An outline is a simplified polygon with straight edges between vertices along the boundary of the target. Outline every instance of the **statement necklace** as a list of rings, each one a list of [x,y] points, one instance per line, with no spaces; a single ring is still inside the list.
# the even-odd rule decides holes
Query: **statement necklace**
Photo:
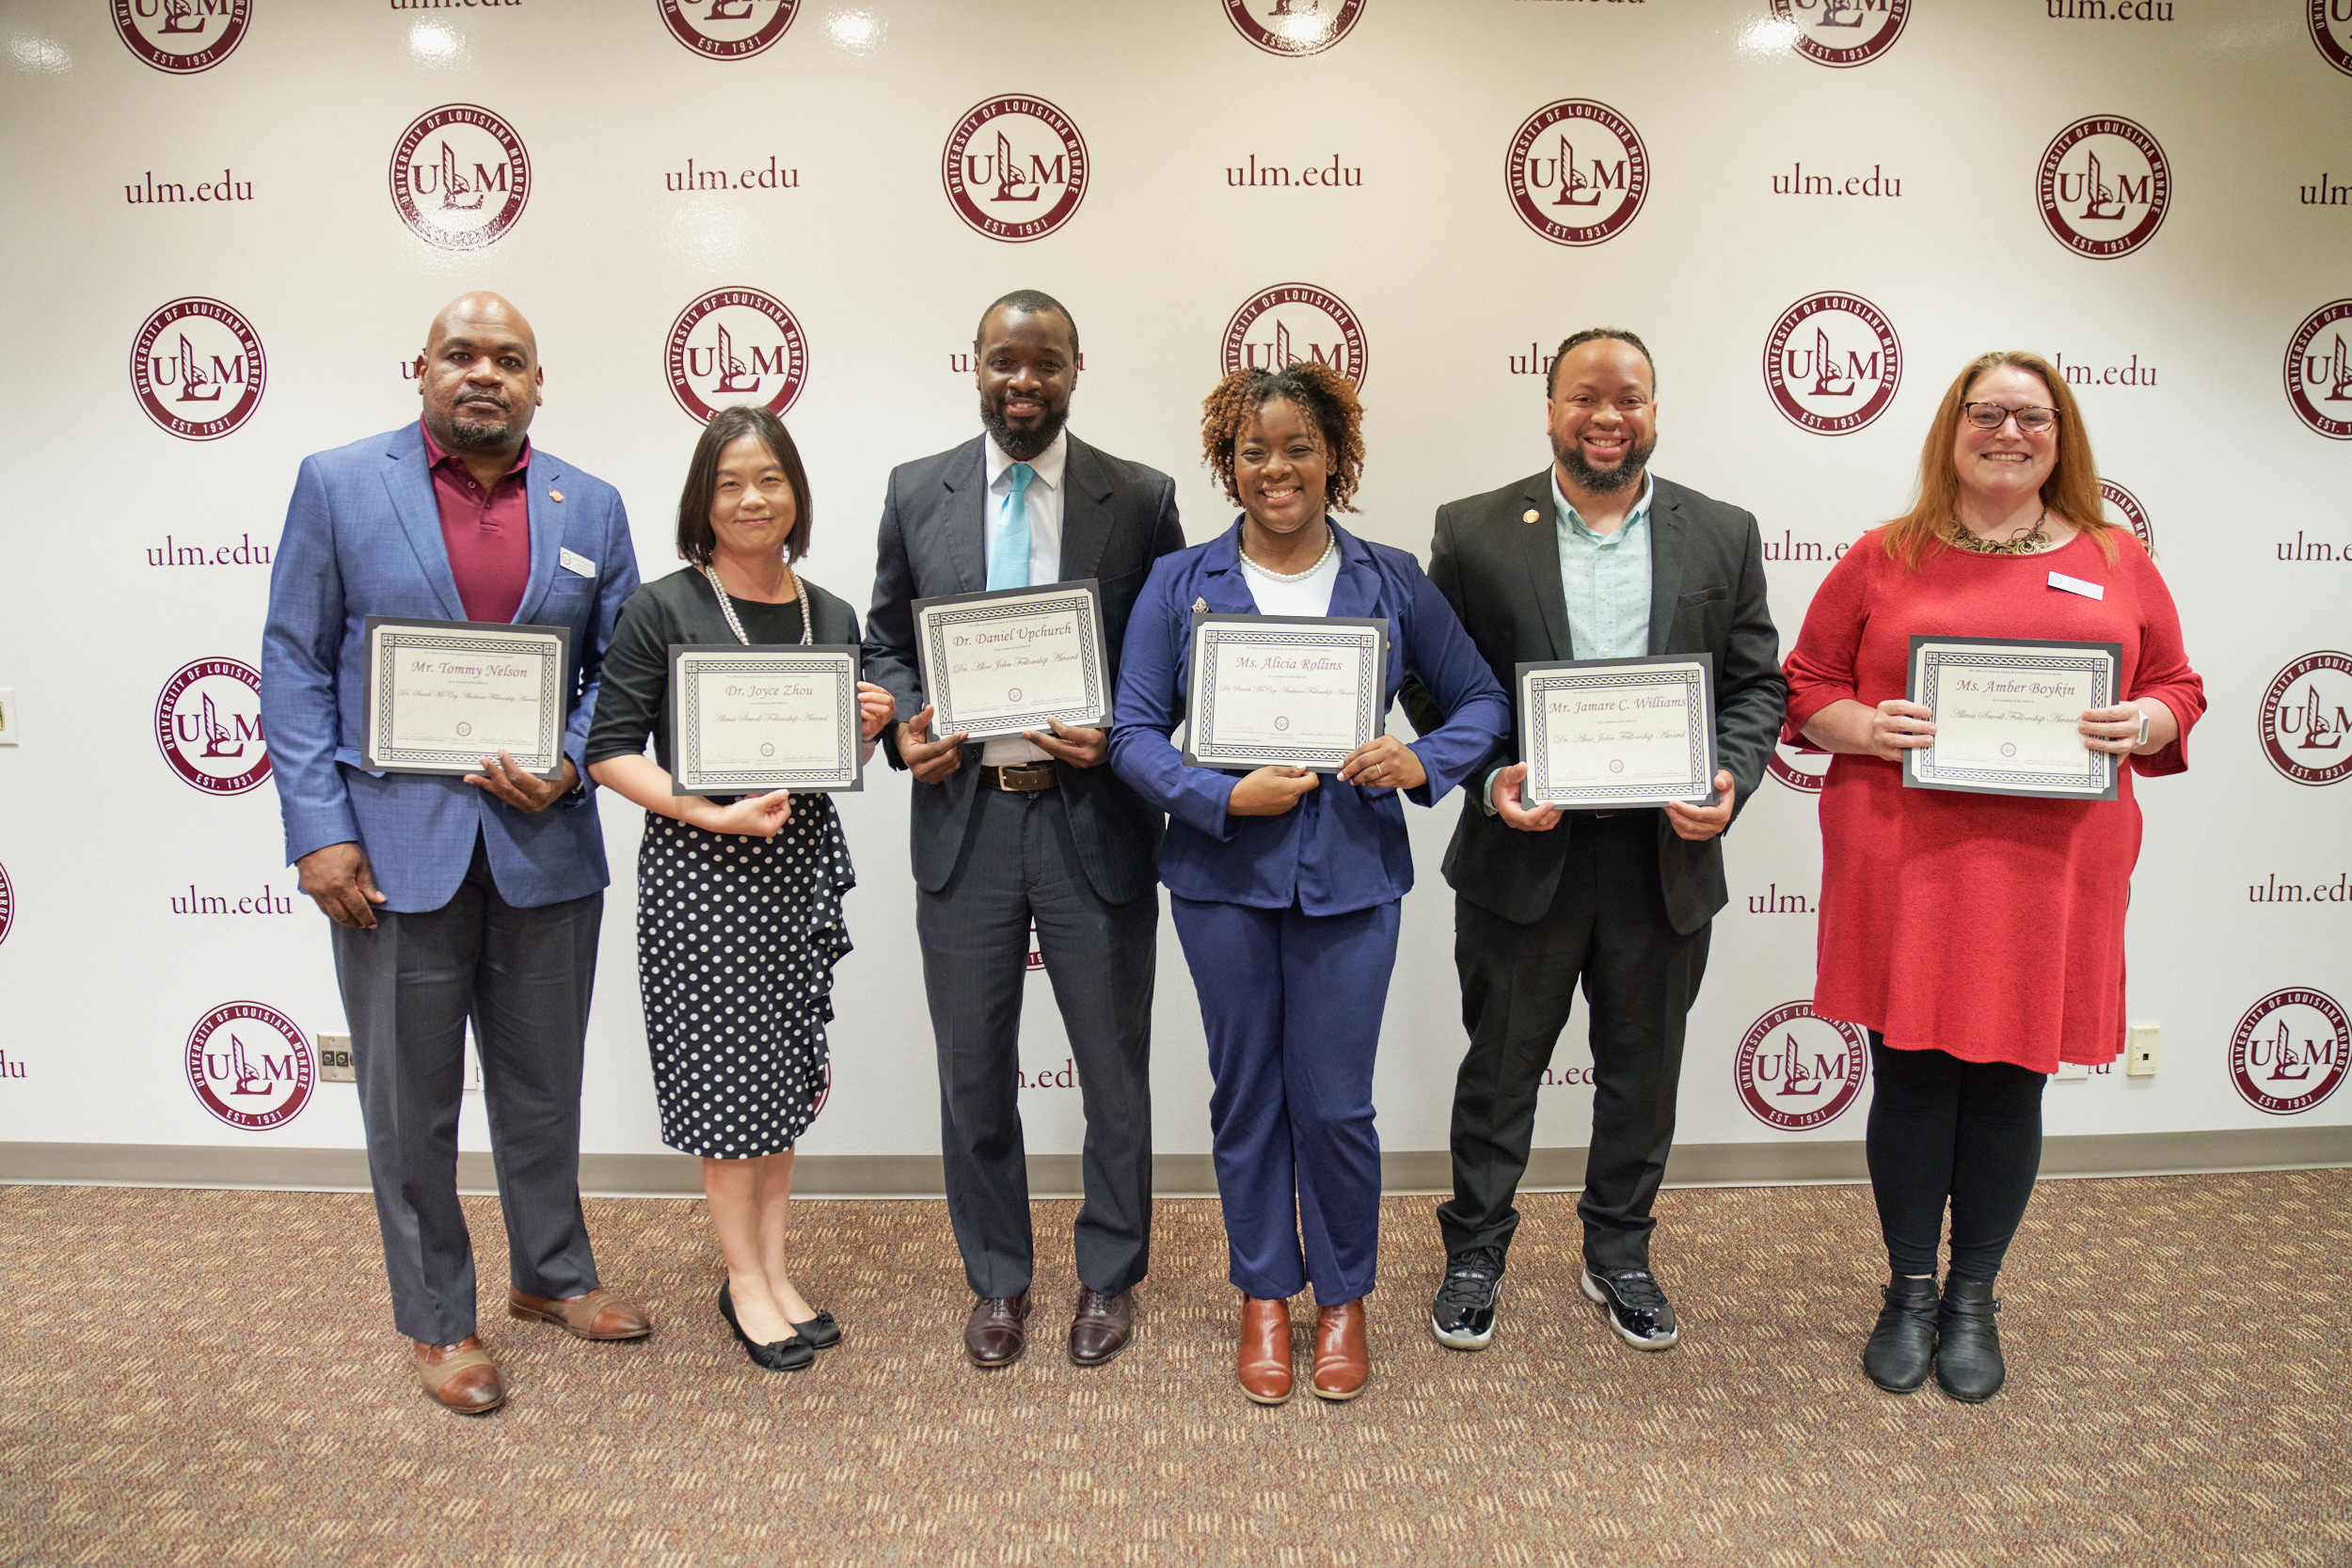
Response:
[[[1237,545],[1237,551],[1246,566],[1271,580],[1282,582],[1293,582],[1306,579],[1320,570],[1336,550],[1336,534],[1327,524],[1327,542],[1325,549],[1307,569],[1292,573],[1277,572],[1257,562]]]
[[[740,644],[748,646],[752,645],[732,604],[729,594],[721,582],[714,566],[708,562],[701,562],[700,569],[711,583],[726,621]],[[803,621],[800,643],[804,646],[813,645],[813,629],[804,584],[794,572],[796,594]]]
[[[2047,514],[2046,505],[2030,529],[2024,533],[2005,540],[1986,539],[1974,534],[1955,518],[1951,543],[1969,552],[1989,555],[2028,555],[2039,553],[2055,546],[2045,528]]]

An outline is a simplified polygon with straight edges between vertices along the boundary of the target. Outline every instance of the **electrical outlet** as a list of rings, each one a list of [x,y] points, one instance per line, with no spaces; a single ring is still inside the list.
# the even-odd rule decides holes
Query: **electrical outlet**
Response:
[[[2161,1027],[2153,1025],[2129,1027],[2127,1032],[2126,1074],[2131,1077],[2152,1077],[2157,1074]]]
[[[357,1081],[351,1048],[351,1037],[347,1035],[320,1035],[318,1038],[319,1081],[334,1083],[352,1083]]]
[[[2068,1062],[2061,1062],[2055,1075],[2057,1082],[2086,1082],[2090,1074],[2089,1068],[2086,1064]]]

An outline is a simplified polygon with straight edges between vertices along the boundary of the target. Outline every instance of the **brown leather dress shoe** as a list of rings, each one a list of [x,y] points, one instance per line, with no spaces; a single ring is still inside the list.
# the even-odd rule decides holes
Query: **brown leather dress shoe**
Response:
[[[1025,1292],[1011,1298],[979,1298],[973,1308],[964,1332],[964,1346],[968,1360],[978,1369],[991,1370],[1007,1367],[1020,1359],[1025,1348],[1025,1320],[1029,1310],[1028,1295]]]
[[[1369,1355],[1363,1301],[1359,1300],[1318,1308],[1311,1392],[1320,1399],[1343,1402],[1361,1394],[1369,1378]]]
[[[485,1415],[500,1408],[508,1399],[499,1370],[477,1336],[469,1335],[453,1345],[440,1346],[411,1340],[419,1378],[425,1391],[443,1407],[463,1415]]]
[[[1083,1368],[1099,1367],[1113,1359],[1128,1345],[1133,1336],[1135,1302],[1132,1289],[1113,1296],[1082,1287],[1070,1332],[1068,1354],[1073,1364]]]
[[[542,1298],[510,1288],[509,1315],[515,1320],[545,1322],[561,1327],[580,1338],[592,1340],[628,1340],[649,1337],[653,1326],[647,1314],[636,1305],[612,1295],[600,1287],[577,1297],[557,1299]]]
[[[1294,1393],[1290,1311],[1287,1300],[1244,1297],[1242,1302],[1237,1372],[1242,1390],[1248,1399],[1260,1404],[1278,1405],[1287,1402]]]

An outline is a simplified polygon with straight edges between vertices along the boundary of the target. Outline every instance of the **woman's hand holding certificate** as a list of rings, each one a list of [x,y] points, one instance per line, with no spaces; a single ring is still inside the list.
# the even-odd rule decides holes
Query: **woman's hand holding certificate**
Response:
[[[2105,732],[2123,721],[2093,718],[2094,712],[2112,712],[2122,655],[2118,644],[1994,639],[1968,640],[1912,637],[1909,714],[1883,719],[1930,717],[1927,745],[1904,745],[1906,786],[1970,792],[2106,800],[2116,798],[2115,752],[2090,740],[2111,741]],[[2134,710],[2129,722],[2137,745],[2140,715]]]

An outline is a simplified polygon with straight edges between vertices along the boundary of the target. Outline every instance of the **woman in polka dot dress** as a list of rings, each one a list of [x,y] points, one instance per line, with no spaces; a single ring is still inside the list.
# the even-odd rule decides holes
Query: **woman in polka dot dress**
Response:
[[[777,792],[732,799],[673,795],[668,647],[675,643],[856,644],[860,628],[849,605],[793,572],[810,539],[811,505],[803,468],[788,433],[765,407],[723,409],[700,437],[680,502],[676,543],[688,568],[641,587],[623,607],[602,670],[600,697],[586,752],[592,778],[648,810],[639,865],[639,970],[664,1143],[703,1158],[705,1192],[728,1271],[718,1309],[755,1363],[772,1370],[803,1369],[841,1337],[837,1323],[801,1296],[785,1264],[793,1146],[821,1107],[831,1079],[826,1037],[834,963],[850,949],[841,904],[855,877],[830,796]],[[859,683],[862,732],[867,753],[894,705],[882,687]]]

